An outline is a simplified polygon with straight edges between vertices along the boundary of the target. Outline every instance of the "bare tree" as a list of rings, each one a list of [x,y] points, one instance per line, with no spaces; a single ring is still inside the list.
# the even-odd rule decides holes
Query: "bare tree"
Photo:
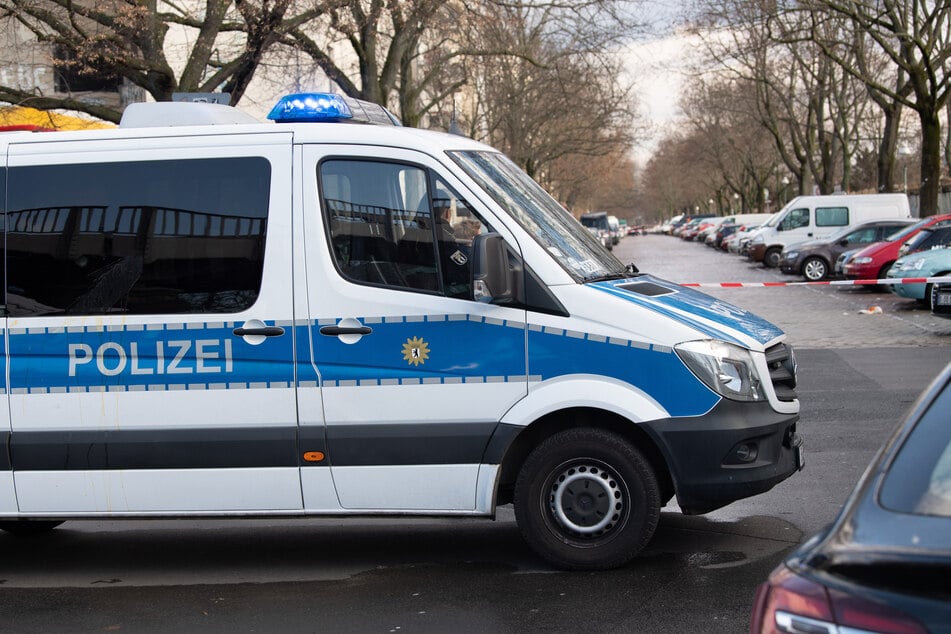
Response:
[[[845,70],[866,84],[873,91],[911,109],[917,113],[921,130],[921,171],[920,208],[922,216],[936,213],[942,167],[941,146],[941,115],[951,96],[951,88],[948,68],[951,55],[951,4],[945,1],[927,2],[900,0],[811,0],[789,6],[789,13],[800,25],[800,30],[824,47],[825,52]],[[826,22],[843,18],[851,20],[857,29],[864,33],[897,68],[907,81],[907,85],[888,81],[891,76],[878,74],[841,56],[843,48],[852,45],[852,40],[841,41],[828,39],[824,29]]]
[[[732,208],[733,193],[739,197],[744,208],[753,208],[766,212],[768,203],[764,192],[774,188],[781,162],[768,131],[761,124],[754,92],[750,91],[748,83],[741,80],[720,79],[710,83],[699,82],[687,92],[681,102],[695,145],[696,160],[701,160],[708,166],[699,173],[707,175],[708,192],[714,197],[716,208],[723,211]]]
[[[697,32],[704,38],[712,65],[706,69],[708,73],[732,76],[747,82],[750,91],[756,95],[761,123],[770,133],[787,169],[798,181],[800,194],[809,192],[814,184],[824,193],[830,193],[838,187],[848,188],[851,160],[860,140],[856,137],[866,109],[866,100],[860,90],[861,85],[825,56],[822,48],[807,39],[780,39],[775,32],[776,4],[761,0],[698,0]],[[845,22],[828,21],[824,28],[832,30],[839,29]]]
[[[93,72],[115,76],[142,88],[158,101],[170,101],[173,92],[230,92],[232,105],[240,100],[266,52],[277,42],[281,25],[290,6],[290,0],[212,0],[200,3],[148,0],[75,1],[71,0],[0,0],[0,17],[15,21],[30,31],[36,40],[64,53],[60,59],[50,59],[50,64],[71,67],[81,73]],[[0,100],[44,109],[69,108],[111,121],[119,121],[121,110],[78,100],[68,95],[64,97],[37,93],[36,89],[0,85]],[[177,29],[188,34],[182,41],[185,49],[182,70],[177,74],[167,52],[167,35]],[[333,5],[316,0],[309,11],[318,14]]]

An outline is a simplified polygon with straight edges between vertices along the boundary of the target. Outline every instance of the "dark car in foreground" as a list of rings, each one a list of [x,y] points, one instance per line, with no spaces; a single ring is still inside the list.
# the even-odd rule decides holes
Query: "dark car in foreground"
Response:
[[[938,634],[951,632],[951,411],[951,363],[913,405],[911,412],[874,459],[832,525],[805,543],[783,562],[757,591],[750,627],[751,634],[777,633],[807,634]]]

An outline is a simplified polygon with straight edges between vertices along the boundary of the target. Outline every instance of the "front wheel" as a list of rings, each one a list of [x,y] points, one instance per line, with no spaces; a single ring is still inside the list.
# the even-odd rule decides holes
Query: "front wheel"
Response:
[[[774,247],[768,249],[765,253],[763,263],[768,268],[775,268],[780,265],[781,257],[781,249]]]
[[[616,434],[594,428],[579,428],[560,432],[541,443],[527,458],[516,480],[514,503],[517,522],[524,538],[539,555],[557,566],[572,569],[606,569],[626,564],[648,543],[658,523],[661,503],[657,478],[647,459],[632,445]]]
[[[806,259],[802,267],[802,275],[809,281],[822,281],[828,274],[828,264],[822,258],[816,257],[812,257]]]

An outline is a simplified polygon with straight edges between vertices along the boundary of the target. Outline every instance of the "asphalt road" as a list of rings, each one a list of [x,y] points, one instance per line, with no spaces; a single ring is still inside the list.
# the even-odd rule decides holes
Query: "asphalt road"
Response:
[[[654,540],[638,559],[623,569],[596,573],[569,573],[550,569],[522,543],[510,508],[501,508],[497,520],[384,520],[69,522],[46,537],[27,539],[0,534],[0,629],[4,632],[533,632],[745,632],[754,588],[794,545],[830,521],[871,457],[925,385],[951,360],[951,321],[936,320],[926,311],[885,293],[831,288],[716,289],[717,297],[757,311],[787,330],[798,351],[802,408],[800,430],[806,442],[806,469],[767,493],[700,517],[687,517],[667,508]],[[773,281],[784,277],[730,256],[665,236],[627,237],[615,250],[621,259],[677,282]],[[866,315],[858,312],[872,304],[884,308],[881,315]]]

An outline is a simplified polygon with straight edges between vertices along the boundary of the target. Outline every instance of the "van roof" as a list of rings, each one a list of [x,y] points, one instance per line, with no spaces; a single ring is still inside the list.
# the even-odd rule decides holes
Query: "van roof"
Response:
[[[224,137],[230,135],[272,135],[291,133],[294,143],[329,143],[375,145],[416,149],[434,154],[452,150],[494,150],[491,147],[463,136],[414,128],[342,122],[263,123],[233,107],[216,104],[180,102],[163,102],[131,105],[130,121],[135,124],[108,129],[57,132],[53,134],[36,134],[29,132],[11,132],[0,135],[0,152],[10,145],[31,145],[72,143],[88,141],[120,141],[134,139],[182,137]]]

